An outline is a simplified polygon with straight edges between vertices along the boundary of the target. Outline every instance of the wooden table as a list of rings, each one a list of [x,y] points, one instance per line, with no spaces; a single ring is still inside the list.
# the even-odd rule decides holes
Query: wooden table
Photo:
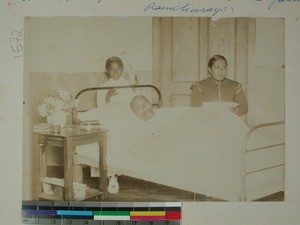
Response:
[[[75,146],[93,143],[99,143],[99,167],[100,173],[99,190],[88,188],[86,194],[86,199],[101,195],[103,200],[105,200],[107,193],[107,166],[106,162],[107,144],[107,130],[94,130],[92,131],[80,130],[78,125],[73,125],[63,129],[58,133],[54,133],[50,131],[34,131],[35,145],[36,157],[37,155],[36,164],[36,174],[37,188],[36,186],[37,199],[46,199],[54,201],[72,201],[74,196],[73,187],[73,171],[74,167],[73,160],[75,153]],[[42,192],[42,185],[41,178],[47,176],[47,147],[50,146],[61,147],[63,152],[64,172],[64,190],[63,199],[52,195],[48,195]]]

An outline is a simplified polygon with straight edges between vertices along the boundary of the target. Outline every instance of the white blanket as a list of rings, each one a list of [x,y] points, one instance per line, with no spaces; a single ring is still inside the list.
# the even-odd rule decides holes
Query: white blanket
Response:
[[[112,103],[102,107],[93,109],[87,112],[79,114],[79,118],[83,121],[96,119],[101,121],[101,125],[104,129],[108,129],[109,144],[108,161],[113,160],[120,154],[128,153],[129,149],[133,154],[133,149],[137,149],[137,155],[144,151],[143,149],[150,148],[160,143],[161,147],[170,150],[178,147],[180,143],[186,148],[191,147],[195,148],[197,143],[203,147],[206,146],[209,148],[219,148],[214,144],[218,143],[223,144],[225,140],[229,138],[230,142],[238,139],[240,144],[241,137],[244,137],[248,129],[244,123],[237,117],[223,108],[212,105],[206,108],[179,107],[167,108],[162,108],[155,111],[155,116],[147,121],[143,121],[135,116],[127,104],[123,103]],[[98,159],[97,155],[89,154],[93,150],[86,151],[87,145],[81,152],[79,147],[77,151],[94,160]]]
[[[238,194],[240,190],[241,156],[241,151],[243,140],[249,129],[240,118],[230,112],[221,105],[207,105],[201,108],[185,107],[162,108],[156,111],[154,116],[147,121],[143,121],[134,115],[127,104],[109,104],[105,107],[94,109],[79,116],[81,120],[99,119],[103,128],[109,129],[108,138],[107,165],[115,171],[160,183],[195,192],[231,200],[238,200]],[[77,147],[76,152],[97,162],[99,158],[97,145],[90,145]]]

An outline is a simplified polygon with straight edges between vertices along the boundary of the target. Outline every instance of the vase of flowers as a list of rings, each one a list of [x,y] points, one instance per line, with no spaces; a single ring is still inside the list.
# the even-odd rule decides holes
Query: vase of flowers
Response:
[[[66,91],[61,88],[55,88],[57,89],[53,90],[46,94],[42,96],[39,102],[38,107],[38,114],[44,117],[47,117],[47,123],[54,126],[60,126],[62,129],[65,125],[67,120],[67,116],[70,115],[72,108],[77,106],[79,101],[75,101],[70,93]]]
[[[62,129],[66,124],[67,118],[66,112],[62,111],[55,111],[49,116],[47,116],[47,123],[53,125],[60,125]]]

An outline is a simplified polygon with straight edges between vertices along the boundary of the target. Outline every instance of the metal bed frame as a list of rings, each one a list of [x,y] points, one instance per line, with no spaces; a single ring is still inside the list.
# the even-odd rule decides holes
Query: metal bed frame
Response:
[[[266,170],[286,165],[283,163],[274,165],[260,169],[257,170],[247,171],[246,164],[246,158],[248,153],[255,151],[261,151],[269,149],[273,147],[280,146],[284,146],[285,144],[284,142],[278,144],[260,147],[258,148],[248,148],[248,142],[251,135],[251,134],[259,129],[264,127],[280,125],[284,124],[284,122],[280,121],[282,122],[276,122],[260,124],[255,126],[250,129],[244,139],[242,148],[241,157],[242,166],[241,169],[241,189],[239,199],[239,201],[247,201],[246,179],[249,174],[257,173]],[[85,92],[91,91],[104,90],[108,90],[114,88],[118,89],[129,88],[151,88],[155,90],[158,96],[158,103],[152,105],[158,106],[159,108],[162,107],[162,96],[160,91],[156,86],[152,85],[128,85],[126,86],[119,86],[97,87],[93,87],[84,89],[77,93],[75,97],[76,101],[79,97],[79,96]],[[76,111],[75,107],[72,111],[73,117],[73,121],[76,121]],[[73,113],[73,110],[75,110],[75,113]]]
[[[103,90],[107,90],[115,88],[117,89],[132,88],[151,88],[156,91],[156,92],[158,96],[158,103],[151,103],[155,106],[159,108],[162,107],[162,96],[160,91],[156,86],[152,85],[128,85],[124,86],[116,86],[98,87],[92,87],[84,89],[78,92],[75,97],[75,100],[78,100],[80,95],[86,92],[93,91]],[[72,121],[76,121],[77,119],[77,111],[75,106],[72,110]]]
[[[268,123],[260,124],[255,126],[250,129],[245,137],[243,144],[242,153],[242,159],[241,182],[241,191],[239,199],[241,201],[247,201],[246,182],[247,177],[250,173],[251,174],[278,167],[283,166],[286,164],[284,163],[276,164],[272,166],[270,166],[255,170],[247,171],[246,164],[246,158],[248,153],[256,151],[261,151],[269,149],[273,147],[280,146],[284,146],[285,144],[284,142],[272,145],[264,146],[256,148],[248,148],[248,142],[251,135],[254,132],[261,128],[273,126],[280,125],[284,124],[284,122],[270,122],[272,123]]]
[[[148,87],[153,89],[157,92],[159,99],[158,98],[159,103],[158,103],[161,108],[162,104],[162,98],[160,90],[155,86],[153,85],[128,85],[124,86],[117,86],[99,87],[95,87],[87,88],[82,90],[76,94],[75,99],[78,99],[81,94],[85,92],[97,90],[107,90],[115,88],[117,89],[132,88],[148,88]]]

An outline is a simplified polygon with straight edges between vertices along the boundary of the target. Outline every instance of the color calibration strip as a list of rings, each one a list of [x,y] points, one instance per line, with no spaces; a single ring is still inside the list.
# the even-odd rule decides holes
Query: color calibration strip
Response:
[[[50,225],[53,224],[86,225],[163,225],[181,225],[181,202],[61,202],[39,201],[22,201],[22,224]]]

